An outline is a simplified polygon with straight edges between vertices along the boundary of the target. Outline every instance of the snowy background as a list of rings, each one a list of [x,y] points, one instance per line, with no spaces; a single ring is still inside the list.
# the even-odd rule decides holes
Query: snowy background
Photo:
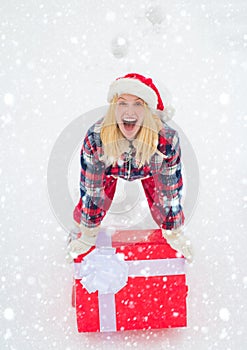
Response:
[[[88,349],[130,349],[243,350],[247,348],[247,307],[246,206],[246,134],[247,110],[246,87],[247,57],[247,4],[245,0],[225,1],[138,1],[102,1],[98,0],[66,1],[2,0],[0,4],[0,37],[1,41],[0,62],[0,91],[1,161],[0,166],[1,244],[0,349],[57,349],[61,350]],[[53,146],[62,131],[77,117],[94,108],[105,105],[108,86],[115,78],[132,71],[148,75],[160,82],[176,109],[174,120],[191,142],[198,161],[200,173],[200,191],[196,210],[186,229],[194,245],[195,259],[193,265],[187,267],[187,281],[190,289],[188,299],[188,327],[184,329],[139,331],[108,334],[77,334],[75,312],[71,305],[72,267],[64,264],[66,233],[54,215],[49,203],[47,187],[47,166]],[[92,121],[85,120],[82,135]]]

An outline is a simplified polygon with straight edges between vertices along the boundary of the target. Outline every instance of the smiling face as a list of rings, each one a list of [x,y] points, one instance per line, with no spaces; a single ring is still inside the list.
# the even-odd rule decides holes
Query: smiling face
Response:
[[[133,140],[141,128],[143,122],[145,109],[144,106],[144,101],[138,97],[134,95],[127,94],[123,94],[118,97],[116,105],[116,120],[119,128],[125,138],[129,140]]]

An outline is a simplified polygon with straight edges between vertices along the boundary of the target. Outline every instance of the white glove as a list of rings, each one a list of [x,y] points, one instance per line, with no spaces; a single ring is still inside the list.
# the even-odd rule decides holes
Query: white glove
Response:
[[[191,243],[189,239],[184,235],[181,227],[173,230],[166,230],[162,229],[162,233],[163,237],[167,240],[168,244],[175,250],[182,254],[187,260],[190,264],[193,260],[193,251]]]
[[[79,226],[81,234],[79,238],[74,239],[73,234],[75,237],[75,233],[70,234],[70,236],[68,244],[68,253],[66,257],[66,262],[70,263],[80,255],[85,253],[90,250],[91,247],[95,245],[97,237],[99,230],[100,226],[93,228],[89,228],[83,225]]]

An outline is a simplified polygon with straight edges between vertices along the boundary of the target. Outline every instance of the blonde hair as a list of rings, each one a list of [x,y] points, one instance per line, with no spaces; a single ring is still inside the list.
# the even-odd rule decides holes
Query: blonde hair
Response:
[[[120,130],[117,124],[116,119],[115,112],[116,108],[116,104],[118,96],[116,94],[112,100],[102,124],[100,136],[103,144],[104,156],[110,164],[116,164],[116,163],[123,153],[128,151],[128,147],[126,150],[126,145],[129,145]],[[157,115],[153,114],[146,104],[144,104],[145,114],[142,126],[133,142],[133,144],[136,149],[136,153],[135,157],[137,162],[139,163],[139,167],[150,161],[151,156],[156,152],[157,148],[159,135],[158,134],[162,127],[162,123],[160,119]]]

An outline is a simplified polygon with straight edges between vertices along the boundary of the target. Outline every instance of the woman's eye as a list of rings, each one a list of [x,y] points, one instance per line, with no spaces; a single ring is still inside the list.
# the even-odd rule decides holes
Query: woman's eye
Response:
[[[121,106],[125,106],[128,105],[124,102],[119,102],[118,104]]]
[[[135,105],[138,106],[143,106],[142,102],[136,102]]]

